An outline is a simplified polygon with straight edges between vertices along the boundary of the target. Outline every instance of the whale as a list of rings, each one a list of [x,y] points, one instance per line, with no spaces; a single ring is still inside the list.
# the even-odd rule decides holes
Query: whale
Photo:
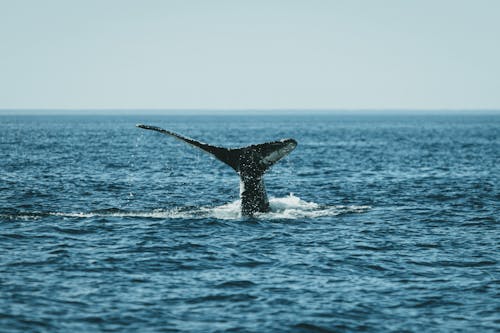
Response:
[[[154,131],[170,136],[197,148],[213,156],[233,169],[240,177],[241,216],[252,216],[257,213],[265,213],[270,211],[270,207],[263,176],[267,170],[277,162],[294,150],[297,145],[297,141],[290,138],[238,148],[228,148],[211,145],[173,132],[159,127],[141,124],[136,124],[138,128]]]

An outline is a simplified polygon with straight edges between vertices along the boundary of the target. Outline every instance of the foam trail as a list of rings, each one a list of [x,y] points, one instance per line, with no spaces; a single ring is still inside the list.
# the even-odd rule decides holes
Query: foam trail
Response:
[[[159,209],[147,212],[123,211],[117,210],[86,212],[75,212],[23,213],[11,215],[0,215],[0,216],[11,220],[15,219],[34,220],[49,216],[56,216],[66,218],[120,217],[125,218],[145,218],[168,219],[186,219],[212,218],[224,220],[234,220],[241,219],[241,200],[236,201],[215,207],[185,208],[177,208],[166,210]],[[271,211],[266,213],[258,213],[254,215],[254,218],[265,220],[274,219],[303,219],[334,216],[351,213],[361,213],[365,212],[371,208],[370,206],[325,206],[303,200],[291,193],[289,196],[269,199]]]
[[[272,219],[288,219],[309,218],[313,218],[331,216],[335,216],[348,213],[361,213],[366,211],[372,207],[368,206],[323,206],[313,202],[308,202],[303,200],[291,193],[289,196],[281,198],[271,198],[270,202],[271,212],[263,214],[265,218]]]

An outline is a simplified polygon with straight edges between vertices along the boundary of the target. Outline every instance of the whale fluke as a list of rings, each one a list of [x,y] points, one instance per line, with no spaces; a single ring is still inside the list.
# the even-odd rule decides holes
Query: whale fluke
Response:
[[[240,175],[240,195],[241,199],[242,215],[250,216],[257,212],[265,212],[269,211],[269,204],[264,184],[263,177],[264,173],[274,164],[295,149],[297,142],[293,139],[284,139],[277,141],[247,146],[240,148],[227,148],[210,145],[155,126],[136,124],[139,128],[156,131],[170,136],[201,149],[203,151],[212,155],[232,168]]]

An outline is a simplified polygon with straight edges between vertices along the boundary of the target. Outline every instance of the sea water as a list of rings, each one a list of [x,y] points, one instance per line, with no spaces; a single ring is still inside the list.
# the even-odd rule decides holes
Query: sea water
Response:
[[[334,115],[305,113],[292,115],[50,116],[0,116],[0,332],[354,332],[450,332],[463,331],[494,332],[500,330],[500,115]],[[265,176],[272,211],[249,218],[240,216],[239,178],[231,168],[198,150],[159,133],[141,130],[133,126],[138,122],[163,127],[217,146],[236,147],[291,137],[299,141],[296,150],[274,166]]]

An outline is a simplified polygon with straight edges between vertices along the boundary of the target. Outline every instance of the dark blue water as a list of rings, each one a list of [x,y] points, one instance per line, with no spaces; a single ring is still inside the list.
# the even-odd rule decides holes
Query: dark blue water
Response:
[[[0,117],[0,332],[177,332],[450,332],[463,331],[492,332],[500,330],[500,115],[395,116],[285,115],[277,116],[4,116]],[[291,137],[299,142],[298,148],[266,174],[266,183],[274,211],[251,218],[239,217],[239,179],[229,167],[195,149],[163,135],[133,127],[138,122],[161,126],[216,145],[239,146]]]

